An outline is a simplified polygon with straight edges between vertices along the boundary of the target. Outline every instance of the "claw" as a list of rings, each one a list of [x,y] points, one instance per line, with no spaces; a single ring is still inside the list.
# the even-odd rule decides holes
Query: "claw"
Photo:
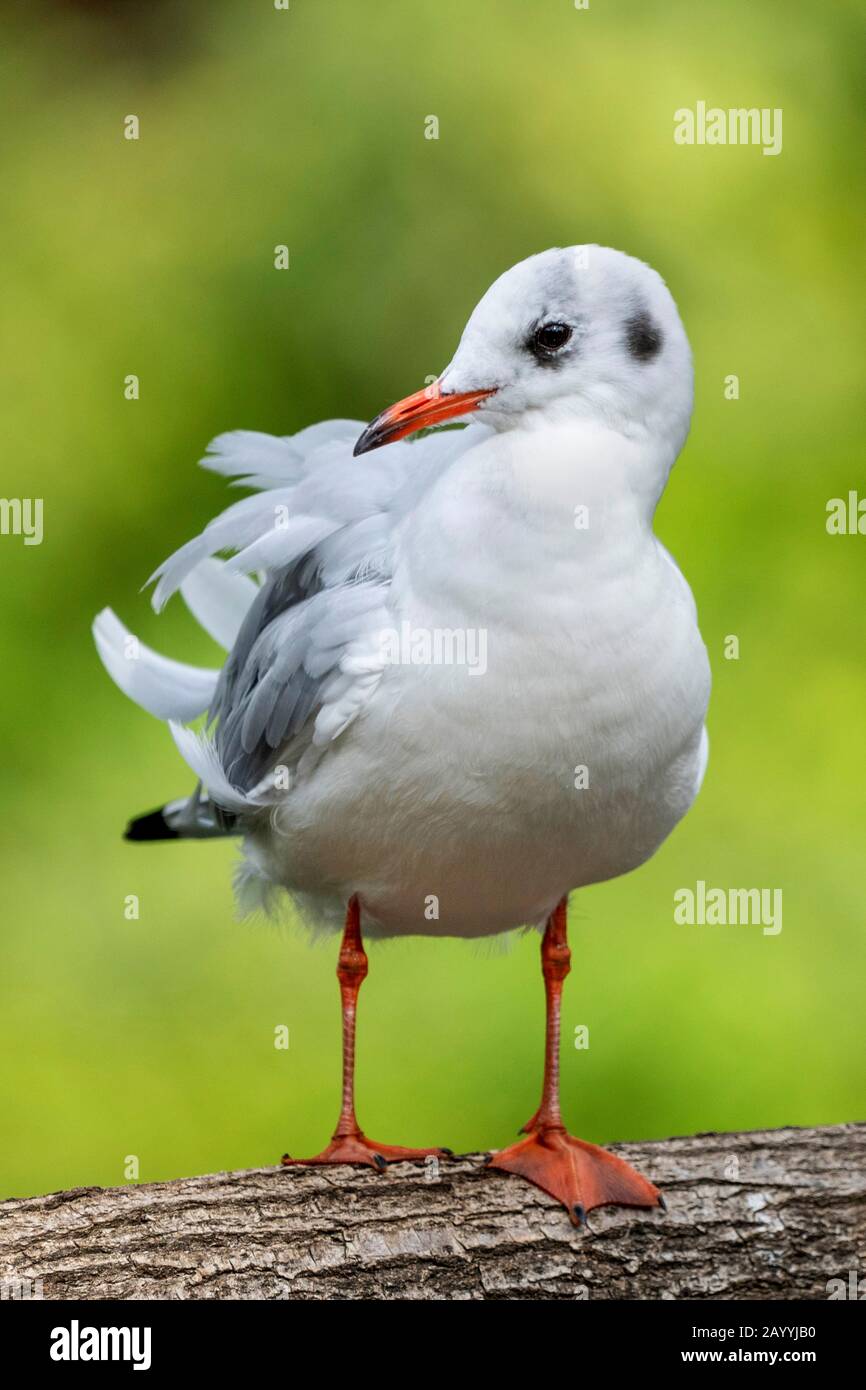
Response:
[[[574,1224],[580,1227],[588,1227],[586,1212],[583,1206],[579,1204],[575,1204],[573,1208],[573,1216]]]
[[[659,1192],[658,1199],[658,1206],[665,1212],[669,1211],[668,1204],[663,1194]]]
[[[383,1155],[378,1153],[373,1153],[373,1160],[376,1166],[380,1171],[384,1172],[387,1167],[387,1162]]]

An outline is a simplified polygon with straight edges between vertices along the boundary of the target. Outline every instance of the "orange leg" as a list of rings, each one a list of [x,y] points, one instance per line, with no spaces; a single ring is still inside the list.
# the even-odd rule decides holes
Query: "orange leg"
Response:
[[[354,1101],[355,1042],[357,1002],[360,987],[367,974],[368,963],[362,940],[360,924],[360,906],[356,896],[349,901],[337,970],[341,990],[343,1059],[342,1102],[338,1123],[330,1143],[319,1155],[308,1159],[293,1159],[287,1154],[281,1159],[282,1165],[341,1163],[370,1165],[382,1171],[389,1162],[423,1160],[429,1155],[450,1156],[450,1151],[442,1148],[417,1149],[374,1143],[364,1135],[357,1122]]]
[[[544,1077],[540,1107],[522,1129],[530,1137],[492,1155],[488,1163],[494,1168],[522,1176],[565,1204],[574,1225],[584,1223],[587,1211],[606,1204],[646,1207],[664,1204],[658,1189],[623,1160],[597,1146],[570,1136],[561,1120],[559,1088],[560,1016],[563,981],[569,972],[571,956],[567,940],[567,904],[564,898],[547,922],[541,950],[546,999],[546,1035]]]

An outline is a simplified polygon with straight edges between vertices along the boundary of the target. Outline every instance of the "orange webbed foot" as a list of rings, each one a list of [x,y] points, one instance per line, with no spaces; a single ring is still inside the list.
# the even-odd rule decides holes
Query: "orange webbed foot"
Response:
[[[447,1158],[452,1156],[452,1151],[443,1147],[415,1148],[377,1143],[368,1139],[363,1133],[359,1133],[335,1137],[321,1153],[310,1158],[295,1159],[284,1153],[281,1162],[282,1166],[296,1166],[334,1164],[361,1164],[374,1167],[381,1172],[391,1163],[404,1162],[424,1162],[428,1157]]]
[[[571,1136],[559,1125],[534,1130],[529,1137],[491,1155],[487,1164],[492,1168],[522,1176],[561,1202],[575,1225],[585,1224],[586,1214],[595,1207],[610,1205],[641,1207],[665,1206],[663,1197],[656,1187],[622,1159],[600,1147]]]

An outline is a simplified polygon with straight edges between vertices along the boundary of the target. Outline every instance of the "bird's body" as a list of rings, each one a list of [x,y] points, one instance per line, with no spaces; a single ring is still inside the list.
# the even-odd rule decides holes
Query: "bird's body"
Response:
[[[388,600],[389,629],[403,636],[403,662],[390,664],[352,726],[248,836],[247,851],[267,879],[303,896],[309,919],[342,928],[345,901],[358,891],[368,934],[488,935],[528,924],[541,926],[567,891],[629,871],[651,855],[690,806],[703,774],[708,668],[689,589],[623,482],[621,452],[638,447],[580,423],[533,432],[492,433],[455,458],[398,528]],[[426,634],[468,634],[455,649],[465,662],[411,660],[413,639],[423,655]],[[538,453],[545,457],[545,488],[538,487]],[[576,527],[577,506],[587,508],[587,529]]]
[[[693,802],[706,768],[709,668],[689,586],[652,531],[655,509],[689,428],[693,377],[687,339],[672,299],[656,272],[616,251],[587,247],[546,252],[514,267],[492,286],[470,318],[456,354],[435,385],[384,411],[367,429],[352,421],[330,421],[285,439],[243,432],[218,438],[204,464],[256,490],[217,519],[157,571],[156,607],[178,589],[201,623],[230,650],[221,672],[181,666],[138,646],[108,609],[94,625],[99,652],[117,683],[144,707],[170,722],[179,749],[200,780],[194,796],[133,823],[132,839],[238,834],[245,854],[237,885],[242,906],[269,906],[286,890],[313,928],[345,926],[339,969],[344,1007],[344,1105],[335,1139],[318,1161],[379,1161],[422,1153],[374,1146],[359,1131],[351,1102],[355,998],[366,968],[360,934],[487,937],[523,926],[546,927],[542,957],[548,994],[548,1042],[544,1098],[523,1144],[497,1155],[497,1166],[524,1173],[577,1211],[608,1201],[651,1205],[659,1193],[619,1160],[564,1134],[555,1094],[559,993],[568,962],[563,901],[571,890],[627,872],[649,859]],[[404,441],[404,435],[473,412],[469,427]],[[186,725],[207,710],[210,730],[196,734]]]

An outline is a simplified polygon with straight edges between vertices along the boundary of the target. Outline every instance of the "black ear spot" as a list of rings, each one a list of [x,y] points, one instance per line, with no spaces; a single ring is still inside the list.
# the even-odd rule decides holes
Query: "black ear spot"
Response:
[[[626,323],[626,345],[631,356],[640,361],[647,362],[657,356],[663,344],[663,336],[660,329],[647,310],[640,310]]]

